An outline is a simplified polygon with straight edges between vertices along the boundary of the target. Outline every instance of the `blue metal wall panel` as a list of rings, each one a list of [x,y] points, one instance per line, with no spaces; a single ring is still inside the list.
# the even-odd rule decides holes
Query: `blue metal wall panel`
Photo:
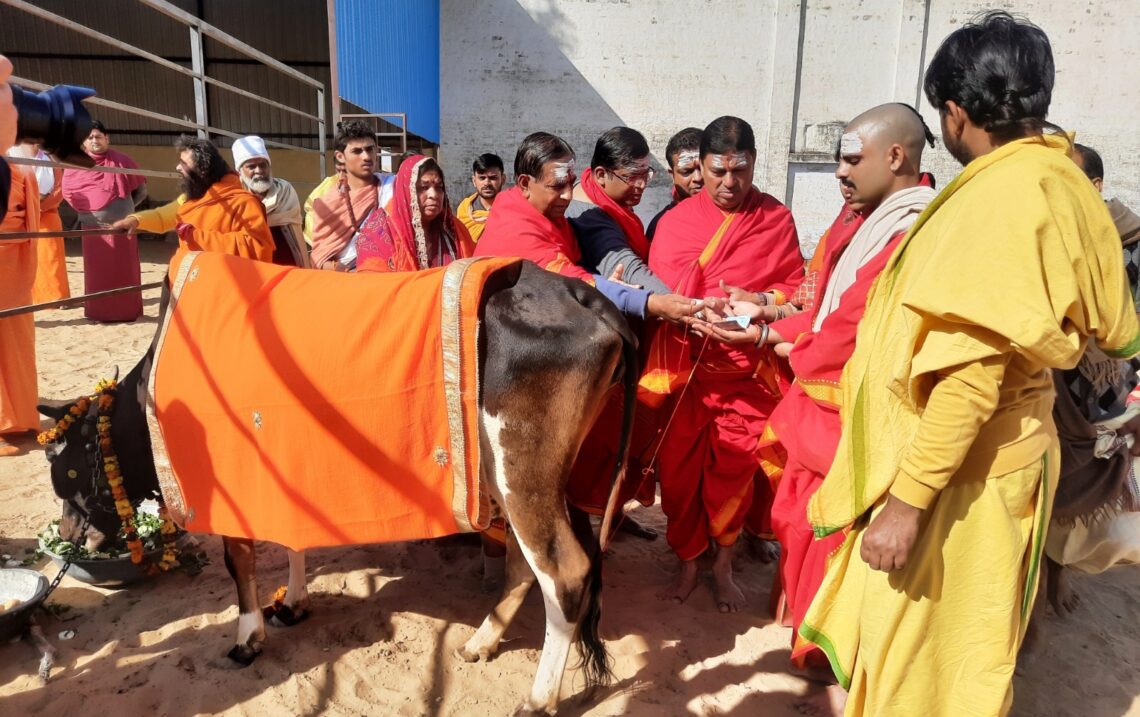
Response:
[[[408,131],[434,143],[439,143],[439,64],[440,52],[439,37],[440,21],[439,0],[335,0],[339,92],[341,97],[371,112],[407,112]]]

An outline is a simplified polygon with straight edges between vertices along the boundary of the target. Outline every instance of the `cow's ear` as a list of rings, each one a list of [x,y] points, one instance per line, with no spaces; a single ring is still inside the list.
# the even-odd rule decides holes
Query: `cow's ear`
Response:
[[[65,405],[59,406],[52,406],[44,404],[37,405],[37,409],[40,414],[53,419],[59,420],[68,413],[69,407]]]
[[[114,366],[113,375],[113,380],[117,382],[119,378],[120,372],[119,367],[117,364]]]

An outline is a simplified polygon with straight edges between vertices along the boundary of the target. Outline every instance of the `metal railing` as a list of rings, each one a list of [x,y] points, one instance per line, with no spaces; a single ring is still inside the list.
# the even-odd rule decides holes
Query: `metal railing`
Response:
[[[237,139],[243,134],[210,125],[206,88],[210,86],[317,123],[318,149],[265,139],[266,146],[317,153],[318,162],[316,181],[293,180],[303,184],[317,184],[326,177],[327,127],[325,107],[325,84],[290,67],[165,0],[136,0],[139,4],[149,7],[182,24],[188,29],[191,54],[190,68],[169,60],[23,0],[0,0],[0,3],[193,79],[195,118],[190,120],[95,96],[84,100],[86,104],[118,111],[194,131],[202,138],[214,135]],[[202,38],[207,37],[311,88],[315,94],[316,114],[265,97],[212,77],[206,74]],[[179,173],[159,170],[96,167],[86,168],[59,162],[15,157],[6,157],[11,164],[81,169],[92,171],[132,174],[160,178],[180,178]],[[57,302],[4,309],[0,317],[31,312],[52,306],[80,304],[88,298],[155,288],[155,283],[132,287],[123,287]],[[23,239],[33,237],[84,236],[84,231],[0,233],[0,241]],[[48,85],[33,79],[13,76],[10,82],[34,90],[48,89]]]
[[[382,146],[386,143],[380,142],[380,138],[391,138],[396,137],[400,138],[400,153],[407,153],[407,113],[352,113],[340,115],[341,121],[349,119],[370,119],[374,121],[373,127],[378,127],[381,119],[389,124],[395,124],[390,120],[399,119],[400,132],[384,132],[377,130],[373,132],[378,141],[378,145]]]

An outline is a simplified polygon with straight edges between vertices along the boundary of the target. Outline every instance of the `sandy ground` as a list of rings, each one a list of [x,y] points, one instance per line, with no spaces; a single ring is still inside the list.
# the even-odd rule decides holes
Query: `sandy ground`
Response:
[[[0,715],[143,714],[177,717],[205,714],[248,715],[500,715],[512,712],[532,683],[543,632],[541,601],[532,593],[496,658],[486,664],[466,664],[452,654],[484,618],[495,597],[481,592],[479,546],[467,538],[312,551],[309,561],[315,616],[295,628],[270,630],[265,653],[249,669],[231,669],[223,656],[232,644],[238,617],[232,585],[222,565],[220,538],[203,538],[212,561],[198,577],[175,573],[120,591],[100,590],[66,578],[49,602],[71,607],[60,617],[43,618],[45,630],[61,653],[48,687],[36,680],[37,653],[27,641],[0,646]],[[717,614],[706,583],[681,607],[661,602],[654,595],[672,570],[672,557],[662,540],[651,543],[624,537],[615,542],[606,564],[603,627],[615,665],[617,683],[586,701],[581,695],[582,676],[570,669],[563,686],[562,715],[790,715],[809,684],[786,673],[789,633],[769,620],[766,605],[774,568],[747,554],[738,558],[738,572],[750,608],[732,617]],[[1140,713],[1140,632],[1135,605],[1140,593],[1140,570],[1121,569],[1106,575],[1072,581],[1085,600],[1078,613],[1064,620],[1048,614],[1044,622],[1045,646],[1023,664],[1016,681],[1015,716],[1072,715],[1107,717]],[[119,364],[124,374],[142,354],[155,328],[158,300],[154,290],[146,295],[146,318],[132,324],[97,325],[84,320],[81,308],[42,312],[37,317],[40,396],[46,400],[74,399]],[[59,513],[42,453],[29,439],[26,454],[0,461],[0,552],[22,557],[39,530]],[[283,550],[264,544],[259,551],[261,590],[266,599],[287,574]],[[143,243],[144,282],[160,277],[171,245]],[[639,511],[638,518],[663,530],[665,520],[657,507]],[[69,259],[73,293],[81,288],[78,259]],[[56,570],[42,559],[35,567],[52,577]],[[77,632],[69,642],[56,637],[65,628]]]

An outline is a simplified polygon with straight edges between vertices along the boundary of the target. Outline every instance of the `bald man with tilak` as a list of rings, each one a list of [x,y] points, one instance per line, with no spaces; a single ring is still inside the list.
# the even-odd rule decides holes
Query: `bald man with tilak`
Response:
[[[845,364],[854,349],[856,328],[864,309],[870,287],[896,245],[934,196],[931,178],[919,171],[923,147],[933,139],[917,112],[904,104],[885,104],[861,114],[845,128],[840,143],[836,174],[846,204],[816,250],[824,252],[812,308],[784,317],[788,310],[778,306],[761,306],[742,300],[729,301],[732,314],[770,322],[767,341],[780,344],[796,374],[796,381],[771,416],[761,441],[765,470],[778,484],[772,511],[773,529],[781,544],[781,576],[785,624],[791,623],[794,635],[824,576],[826,556],[843,540],[841,533],[816,541],[806,516],[807,502],[823,480],[834,457],[840,434],[836,387]],[[792,660],[798,668],[828,667],[823,654],[811,644],[793,638]],[[761,333],[755,324],[739,334],[754,332],[753,342]]]

